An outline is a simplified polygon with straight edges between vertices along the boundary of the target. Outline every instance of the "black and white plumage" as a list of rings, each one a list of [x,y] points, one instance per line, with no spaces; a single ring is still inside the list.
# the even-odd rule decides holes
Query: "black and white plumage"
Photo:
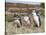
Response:
[[[20,18],[16,18],[15,16],[14,21],[13,25],[15,26],[16,24],[19,29],[21,25]]]
[[[36,23],[36,24],[38,28],[41,24],[40,17],[40,15],[38,15],[35,11],[34,9],[32,12],[32,14],[33,18],[35,23]]]
[[[24,21],[28,23],[26,24],[30,24],[30,21],[28,16],[24,16]]]
[[[39,19],[39,24],[40,22],[39,26],[41,26],[41,21],[39,11],[36,11],[36,13]]]

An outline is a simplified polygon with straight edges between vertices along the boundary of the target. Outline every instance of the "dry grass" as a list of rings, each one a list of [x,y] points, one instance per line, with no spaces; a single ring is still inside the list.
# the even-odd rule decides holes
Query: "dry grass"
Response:
[[[30,28],[22,26],[19,28],[18,28],[15,26],[13,26],[13,22],[6,22],[6,29],[7,35],[18,34],[23,33],[21,34],[26,33],[33,33],[44,32],[44,18],[43,17],[41,18],[42,24],[41,22],[41,27],[38,28],[33,26],[33,24]]]

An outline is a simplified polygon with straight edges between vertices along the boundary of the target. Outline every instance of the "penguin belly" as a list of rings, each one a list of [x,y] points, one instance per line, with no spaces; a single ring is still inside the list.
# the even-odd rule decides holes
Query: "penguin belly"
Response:
[[[33,17],[35,22],[38,27],[39,27],[39,19],[37,15],[36,15],[34,16]]]

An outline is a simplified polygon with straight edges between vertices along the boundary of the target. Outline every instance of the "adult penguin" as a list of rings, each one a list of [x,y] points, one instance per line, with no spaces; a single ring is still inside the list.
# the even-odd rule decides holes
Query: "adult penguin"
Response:
[[[36,14],[36,10],[32,10],[32,15],[36,26],[39,27],[40,27],[40,23],[39,19],[40,19],[39,15]]]
[[[41,27],[41,21],[39,11],[37,9],[36,13],[39,18],[39,21]]]

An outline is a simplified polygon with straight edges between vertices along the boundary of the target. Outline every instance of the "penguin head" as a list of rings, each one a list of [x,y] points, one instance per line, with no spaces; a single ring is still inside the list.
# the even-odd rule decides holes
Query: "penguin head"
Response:
[[[35,13],[35,10],[32,10],[32,13]]]

